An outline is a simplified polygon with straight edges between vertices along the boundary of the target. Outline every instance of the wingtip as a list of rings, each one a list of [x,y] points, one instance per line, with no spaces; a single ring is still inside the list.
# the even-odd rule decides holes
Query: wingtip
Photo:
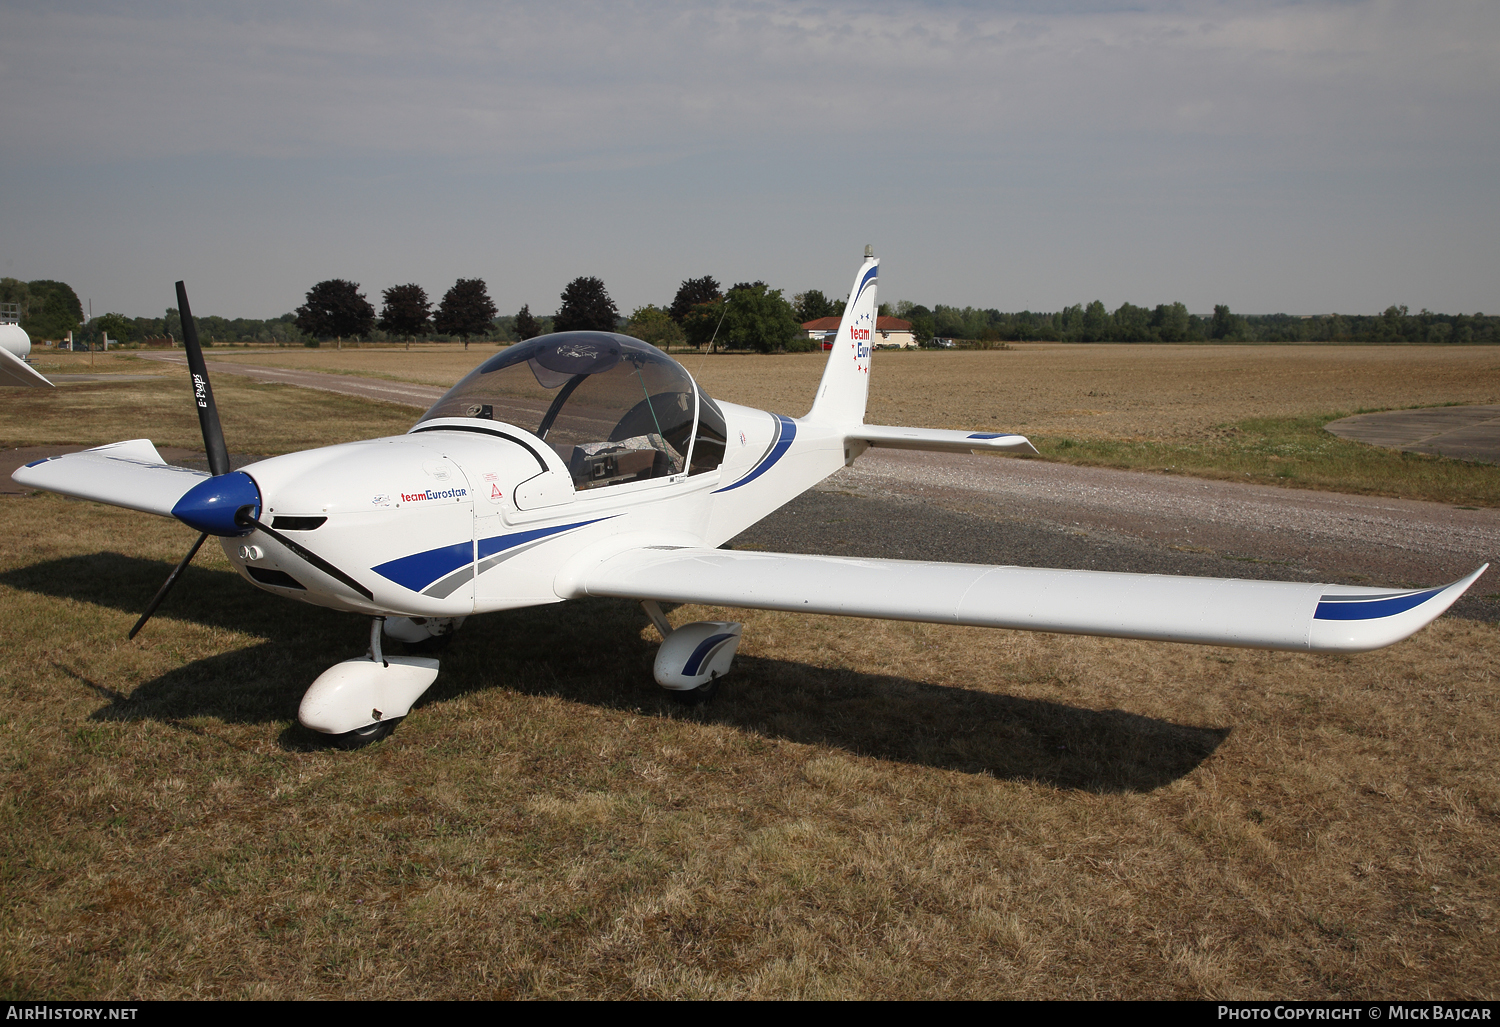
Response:
[[[1403,640],[1430,624],[1449,609],[1489,568],[1487,563],[1464,577],[1447,585],[1427,590],[1392,592],[1375,589],[1335,589],[1322,595],[1309,631],[1309,648],[1314,651],[1337,652],[1361,652],[1381,648]]]

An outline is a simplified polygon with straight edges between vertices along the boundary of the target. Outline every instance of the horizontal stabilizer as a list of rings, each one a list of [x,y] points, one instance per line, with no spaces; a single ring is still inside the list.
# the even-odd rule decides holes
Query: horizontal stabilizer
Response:
[[[32,386],[54,388],[52,383],[23,360],[4,348],[0,346],[0,386]]]
[[[11,478],[21,484],[77,498],[96,501],[143,512],[169,516],[180,498],[209,475],[205,472],[166,464],[149,440],[140,439],[117,443],[76,453],[35,461],[16,470]]]
[[[1002,432],[979,432],[872,425],[860,425],[847,431],[846,438],[852,441],[863,441],[877,447],[913,450],[959,452],[982,451],[1034,453],[1038,452],[1025,436]]]
[[[1286,650],[1365,651],[1403,640],[1445,611],[1486,568],[1443,588],[1409,591],[1315,584],[780,554],[725,550],[652,548],[631,551],[606,560],[581,578],[583,594],[674,602]]]

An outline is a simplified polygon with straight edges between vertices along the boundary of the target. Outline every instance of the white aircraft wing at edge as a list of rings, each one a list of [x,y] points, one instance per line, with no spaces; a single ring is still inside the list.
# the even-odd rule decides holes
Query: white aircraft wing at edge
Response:
[[[76,498],[101,502],[147,513],[170,517],[182,496],[210,475],[205,472],[167,464],[149,440],[139,439],[116,443],[76,453],[35,461],[17,470],[12,476],[18,483]]]
[[[31,386],[52,388],[56,387],[47,378],[35,370],[23,360],[4,348],[0,346],[0,386]]]
[[[1446,587],[1409,591],[1319,584],[802,555],[711,549],[647,548],[616,555],[580,575],[580,594],[685,603],[1273,649],[1352,652],[1379,648],[1408,637],[1443,613],[1483,572],[1485,567]]]

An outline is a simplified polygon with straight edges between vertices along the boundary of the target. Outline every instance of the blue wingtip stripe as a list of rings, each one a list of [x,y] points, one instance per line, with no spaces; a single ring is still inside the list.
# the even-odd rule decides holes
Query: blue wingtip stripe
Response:
[[[1326,595],[1320,598],[1314,619],[1323,620],[1372,620],[1398,615],[1421,605],[1444,591],[1448,586],[1416,592],[1366,596],[1352,595]]]

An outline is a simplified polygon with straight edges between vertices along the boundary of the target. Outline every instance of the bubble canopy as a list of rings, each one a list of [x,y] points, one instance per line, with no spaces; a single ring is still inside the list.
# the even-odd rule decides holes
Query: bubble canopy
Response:
[[[551,446],[568,466],[576,488],[592,488],[715,470],[724,457],[725,425],[721,411],[678,362],[648,343],[619,334],[598,332],[568,332],[542,336],[506,348],[463,378],[424,415],[419,424],[444,417],[503,421],[532,432]]]

